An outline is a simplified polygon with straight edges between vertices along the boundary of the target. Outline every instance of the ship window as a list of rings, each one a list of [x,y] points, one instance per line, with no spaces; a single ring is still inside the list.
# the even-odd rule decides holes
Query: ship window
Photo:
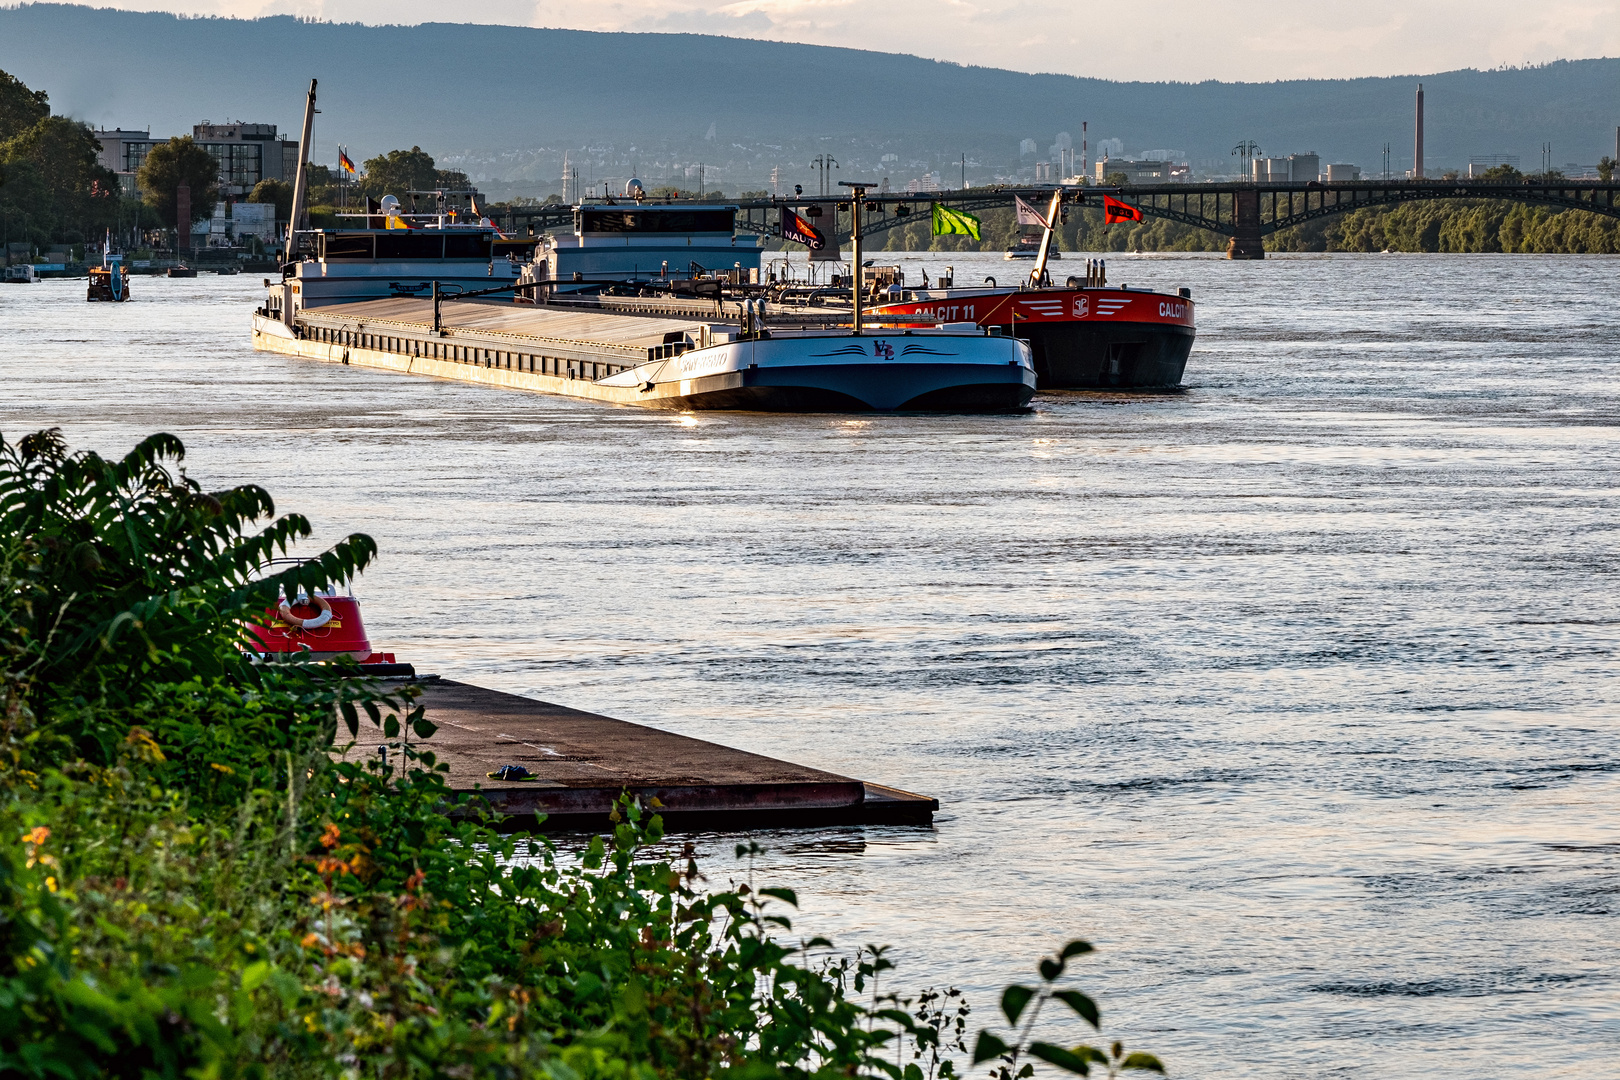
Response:
[[[401,231],[394,231],[376,237],[377,245],[377,255],[378,259],[435,260],[442,258],[442,237],[435,235],[422,235]]]
[[[445,248],[444,257],[450,259],[470,259],[487,260],[491,257],[492,243],[491,235],[487,233],[458,234],[451,233],[444,236]]]
[[[322,258],[326,260],[359,259],[373,259],[373,236],[365,234],[322,235]]]
[[[673,234],[702,233],[729,233],[733,232],[734,212],[730,209],[706,210],[658,210],[594,210],[582,212],[581,231],[585,233],[624,233],[628,232]]]

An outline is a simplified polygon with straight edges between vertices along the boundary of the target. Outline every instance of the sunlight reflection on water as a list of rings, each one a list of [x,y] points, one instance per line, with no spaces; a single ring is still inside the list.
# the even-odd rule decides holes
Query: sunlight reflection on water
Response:
[[[988,1020],[991,992],[1066,935],[1091,935],[1103,949],[1088,974],[1115,1035],[1164,1054],[1176,1076],[1407,1076],[1431,1068],[1468,1076],[1595,1075],[1620,1052],[1616,720],[1617,339],[1616,258],[1343,256],[1232,264],[1206,257],[1110,257],[1111,280],[1194,291],[1200,331],[1182,395],[1043,394],[1030,414],[1010,417],[671,416],[253,354],[245,318],[257,290],[243,278],[137,279],[131,305],[84,305],[79,281],[0,289],[0,431],[63,425],[74,444],[114,452],[158,428],[185,438],[192,473],[209,485],[260,482],[329,541],[354,529],[377,536],[384,557],[360,585],[369,627],[387,647],[433,671],[937,795],[945,806],[935,832],[877,828],[770,834],[762,876],[799,890],[802,929],[854,943],[893,942],[903,985],[963,984]],[[952,262],[960,279],[1010,273],[1003,262],[959,255],[926,257],[930,275]],[[717,880],[733,872],[730,837],[703,837]]]

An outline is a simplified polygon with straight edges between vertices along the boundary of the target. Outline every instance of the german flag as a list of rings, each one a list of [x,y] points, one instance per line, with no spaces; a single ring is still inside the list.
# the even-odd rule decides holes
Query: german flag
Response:
[[[1104,198],[1105,224],[1111,224],[1132,221],[1139,221],[1143,220],[1142,212],[1137,208],[1105,194]]]
[[[339,147],[339,162],[341,170],[348,173],[351,176],[357,176],[357,171],[354,164],[347,154],[345,148]]]

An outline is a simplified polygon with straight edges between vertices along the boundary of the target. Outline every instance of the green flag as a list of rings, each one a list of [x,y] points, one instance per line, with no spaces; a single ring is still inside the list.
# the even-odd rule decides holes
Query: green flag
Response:
[[[980,222],[977,217],[936,203],[933,207],[932,228],[932,235],[937,236],[952,234],[963,234],[980,241]]]

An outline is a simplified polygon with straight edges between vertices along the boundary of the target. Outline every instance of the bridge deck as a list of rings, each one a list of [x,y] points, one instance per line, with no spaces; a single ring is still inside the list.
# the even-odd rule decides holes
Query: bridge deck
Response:
[[[1121,187],[1066,187],[1077,203],[1097,206],[1102,195],[1112,195],[1140,208],[1146,214],[1258,243],[1261,237],[1321,217],[1363,208],[1419,201],[1476,199],[1504,200],[1588,211],[1620,218],[1620,183],[1569,179],[1493,182],[1475,180],[1399,180],[1279,182],[1175,183]],[[1050,199],[1056,185],[974,188],[928,193],[867,194],[862,234],[875,235],[925,219],[933,202],[968,211],[1012,207],[1015,196],[1034,203]],[[829,196],[736,200],[738,230],[777,237],[783,207],[821,204],[823,228],[835,243],[847,242],[851,234],[848,197]],[[572,207],[505,208],[500,219],[515,229],[522,222],[544,230],[572,226]]]

